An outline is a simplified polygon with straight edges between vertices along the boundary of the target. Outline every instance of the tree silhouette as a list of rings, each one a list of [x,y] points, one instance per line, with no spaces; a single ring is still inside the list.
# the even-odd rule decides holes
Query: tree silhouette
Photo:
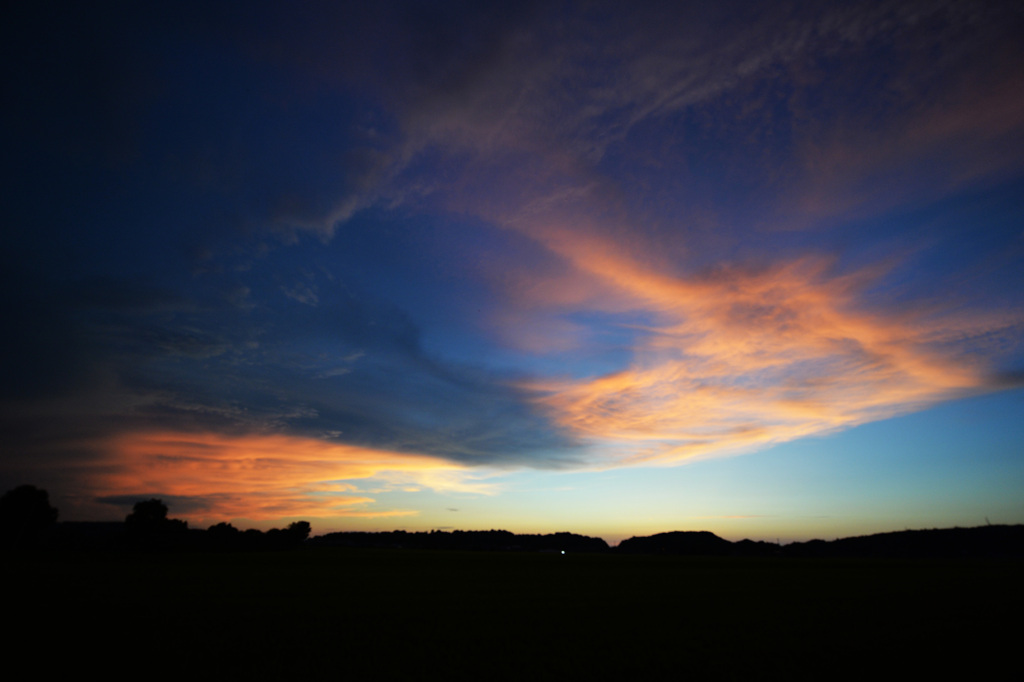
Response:
[[[243,541],[243,534],[238,529],[228,522],[221,522],[207,528],[206,535],[206,546],[217,549],[228,549],[239,547]]]
[[[149,500],[136,502],[133,508],[133,512],[126,517],[125,522],[130,530],[153,530],[160,529],[167,521],[168,508],[161,500],[153,498]]]
[[[233,537],[238,535],[241,532],[231,524],[227,522],[221,522],[209,527],[207,532],[212,534]]]
[[[47,492],[32,485],[21,485],[7,492],[0,499],[0,528],[6,544],[21,547],[30,546],[38,542],[41,536],[58,519],[58,510],[50,505]]]
[[[125,527],[129,537],[133,543],[143,546],[161,547],[179,545],[187,529],[187,522],[177,519],[167,519],[168,508],[161,500],[153,498],[149,500],[136,502],[132,512],[125,518]]]
[[[264,534],[265,546],[272,549],[282,549],[294,547],[301,545],[309,536],[311,529],[310,524],[305,521],[299,521],[291,523],[286,529],[274,528],[270,529]]]
[[[305,521],[298,521],[290,524],[287,531],[297,544],[306,540],[311,532],[311,527],[309,523]]]

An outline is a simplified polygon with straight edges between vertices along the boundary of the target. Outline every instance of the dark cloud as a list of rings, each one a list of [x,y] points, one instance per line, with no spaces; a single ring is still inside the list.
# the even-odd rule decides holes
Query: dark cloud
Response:
[[[992,388],[1003,389],[1014,389],[1024,386],[1024,368],[1017,370],[1006,370],[992,376],[989,380],[989,384]]]
[[[13,370],[4,386],[8,402],[34,396],[45,419],[59,420],[45,447],[58,450],[77,440],[130,429],[203,430],[226,433],[273,432],[321,437],[327,433],[336,441],[414,453],[430,454],[465,463],[529,462],[551,466],[567,458],[573,447],[533,407],[530,395],[512,385],[512,377],[439,360],[423,350],[420,330],[402,311],[386,301],[355,297],[339,286],[316,308],[283,297],[240,309],[227,302],[192,301],[138,281],[107,278],[55,293],[44,307],[23,302],[21,333],[12,337],[7,369]],[[8,443],[24,443],[41,424],[28,425],[20,416],[8,421]]]

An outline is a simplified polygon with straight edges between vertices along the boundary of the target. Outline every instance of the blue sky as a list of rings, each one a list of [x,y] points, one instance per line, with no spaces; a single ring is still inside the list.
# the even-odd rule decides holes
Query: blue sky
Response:
[[[1024,434],[1021,429],[1024,313],[1024,55],[1021,11],[988,3],[683,3],[390,3],[364,7],[330,3],[100,4],[46,3],[21,10],[5,29],[10,58],[3,280],[5,287],[0,483],[48,488],[64,519],[122,518],[133,500],[159,496],[195,527],[222,521],[263,528],[306,518],[316,531],[450,528],[583,533],[612,540],[670,530],[710,530],[732,539],[809,539],[915,527],[1024,522]]]

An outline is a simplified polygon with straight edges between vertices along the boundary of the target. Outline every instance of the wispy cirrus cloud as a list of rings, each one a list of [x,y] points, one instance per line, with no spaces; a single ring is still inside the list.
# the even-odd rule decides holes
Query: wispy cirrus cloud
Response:
[[[897,304],[886,294],[905,253],[840,266],[838,242],[779,249],[770,233],[811,226],[817,229],[897,206],[906,210],[977,180],[1019,171],[1019,158],[1005,151],[1021,132],[1017,73],[970,81],[983,64],[1006,65],[1008,57],[989,59],[985,37],[1000,34],[998,16],[971,8],[863,4],[842,11],[773,13],[767,25],[717,15],[697,21],[717,42],[709,46],[702,35],[652,30],[655,14],[633,14],[594,54],[572,30],[553,52],[507,58],[520,69],[504,71],[499,57],[487,81],[468,81],[457,97],[438,97],[406,119],[411,139],[467,163],[439,195],[447,207],[483,217],[535,241],[560,259],[563,269],[531,267],[505,278],[510,306],[491,314],[487,323],[508,345],[529,352],[588,353],[616,325],[629,332],[615,337],[627,359],[617,371],[525,382],[556,422],[575,436],[620,446],[615,462],[673,461],[751,449],[882,419],[991,386],[987,352],[1020,332],[1021,312],[918,298]],[[864,70],[855,55],[871,51],[878,40],[896,41],[893,63],[882,75]],[[913,78],[920,54],[952,40],[962,46],[926,78]],[[656,209],[642,203],[653,186],[663,188]],[[530,41],[522,36],[502,49],[526,51]],[[821,75],[829,71],[843,74],[838,88]],[[730,103],[729,92],[741,92],[745,110]],[[600,84],[587,79],[588,68],[602,73]],[[700,196],[705,186],[723,196]],[[959,85],[939,88],[942,77]]]
[[[577,231],[575,240],[554,240],[553,245],[579,270],[617,292],[605,312],[645,316],[650,322],[636,329],[629,362],[623,369],[587,379],[541,380],[529,387],[547,393],[540,401],[558,422],[575,435],[609,446],[614,454],[600,465],[646,462],[670,463],[700,456],[728,454],[833,431],[915,410],[933,403],[990,387],[985,362],[973,360],[966,350],[1014,336],[1024,317],[1009,311],[995,315],[934,310],[906,311],[872,309],[866,305],[865,292],[881,273],[875,272],[836,273],[827,258],[805,258],[759,268],[727,267],[700,274],[681,275],[657,270],[656,259],[636,260],[610,243],[583,239]],[[601,301],[592,299],[587,304],[600,311]]]

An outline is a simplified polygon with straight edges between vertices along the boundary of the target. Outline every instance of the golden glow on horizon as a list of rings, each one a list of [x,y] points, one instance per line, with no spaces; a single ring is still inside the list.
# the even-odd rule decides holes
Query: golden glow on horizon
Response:
[[[495,486],[477,481],[464,467],[433,457],[379,450],[281,434],[232,436],[212,433],[138,432],[115,435],[105,446],[109,456],[102,473],[95,476],[95,489],[98,496],[157,494],[194,499],[199,509],[194,512],[174,512],[179,517],[264,520],[291,517],[386,517],[416,515],[417,510],[367,509],[376,500],[366,495],[395,489],[407,491],[425,488],[447,492],[491,493]],[[366,481],[373,490],[363,490],[352,481]]]

